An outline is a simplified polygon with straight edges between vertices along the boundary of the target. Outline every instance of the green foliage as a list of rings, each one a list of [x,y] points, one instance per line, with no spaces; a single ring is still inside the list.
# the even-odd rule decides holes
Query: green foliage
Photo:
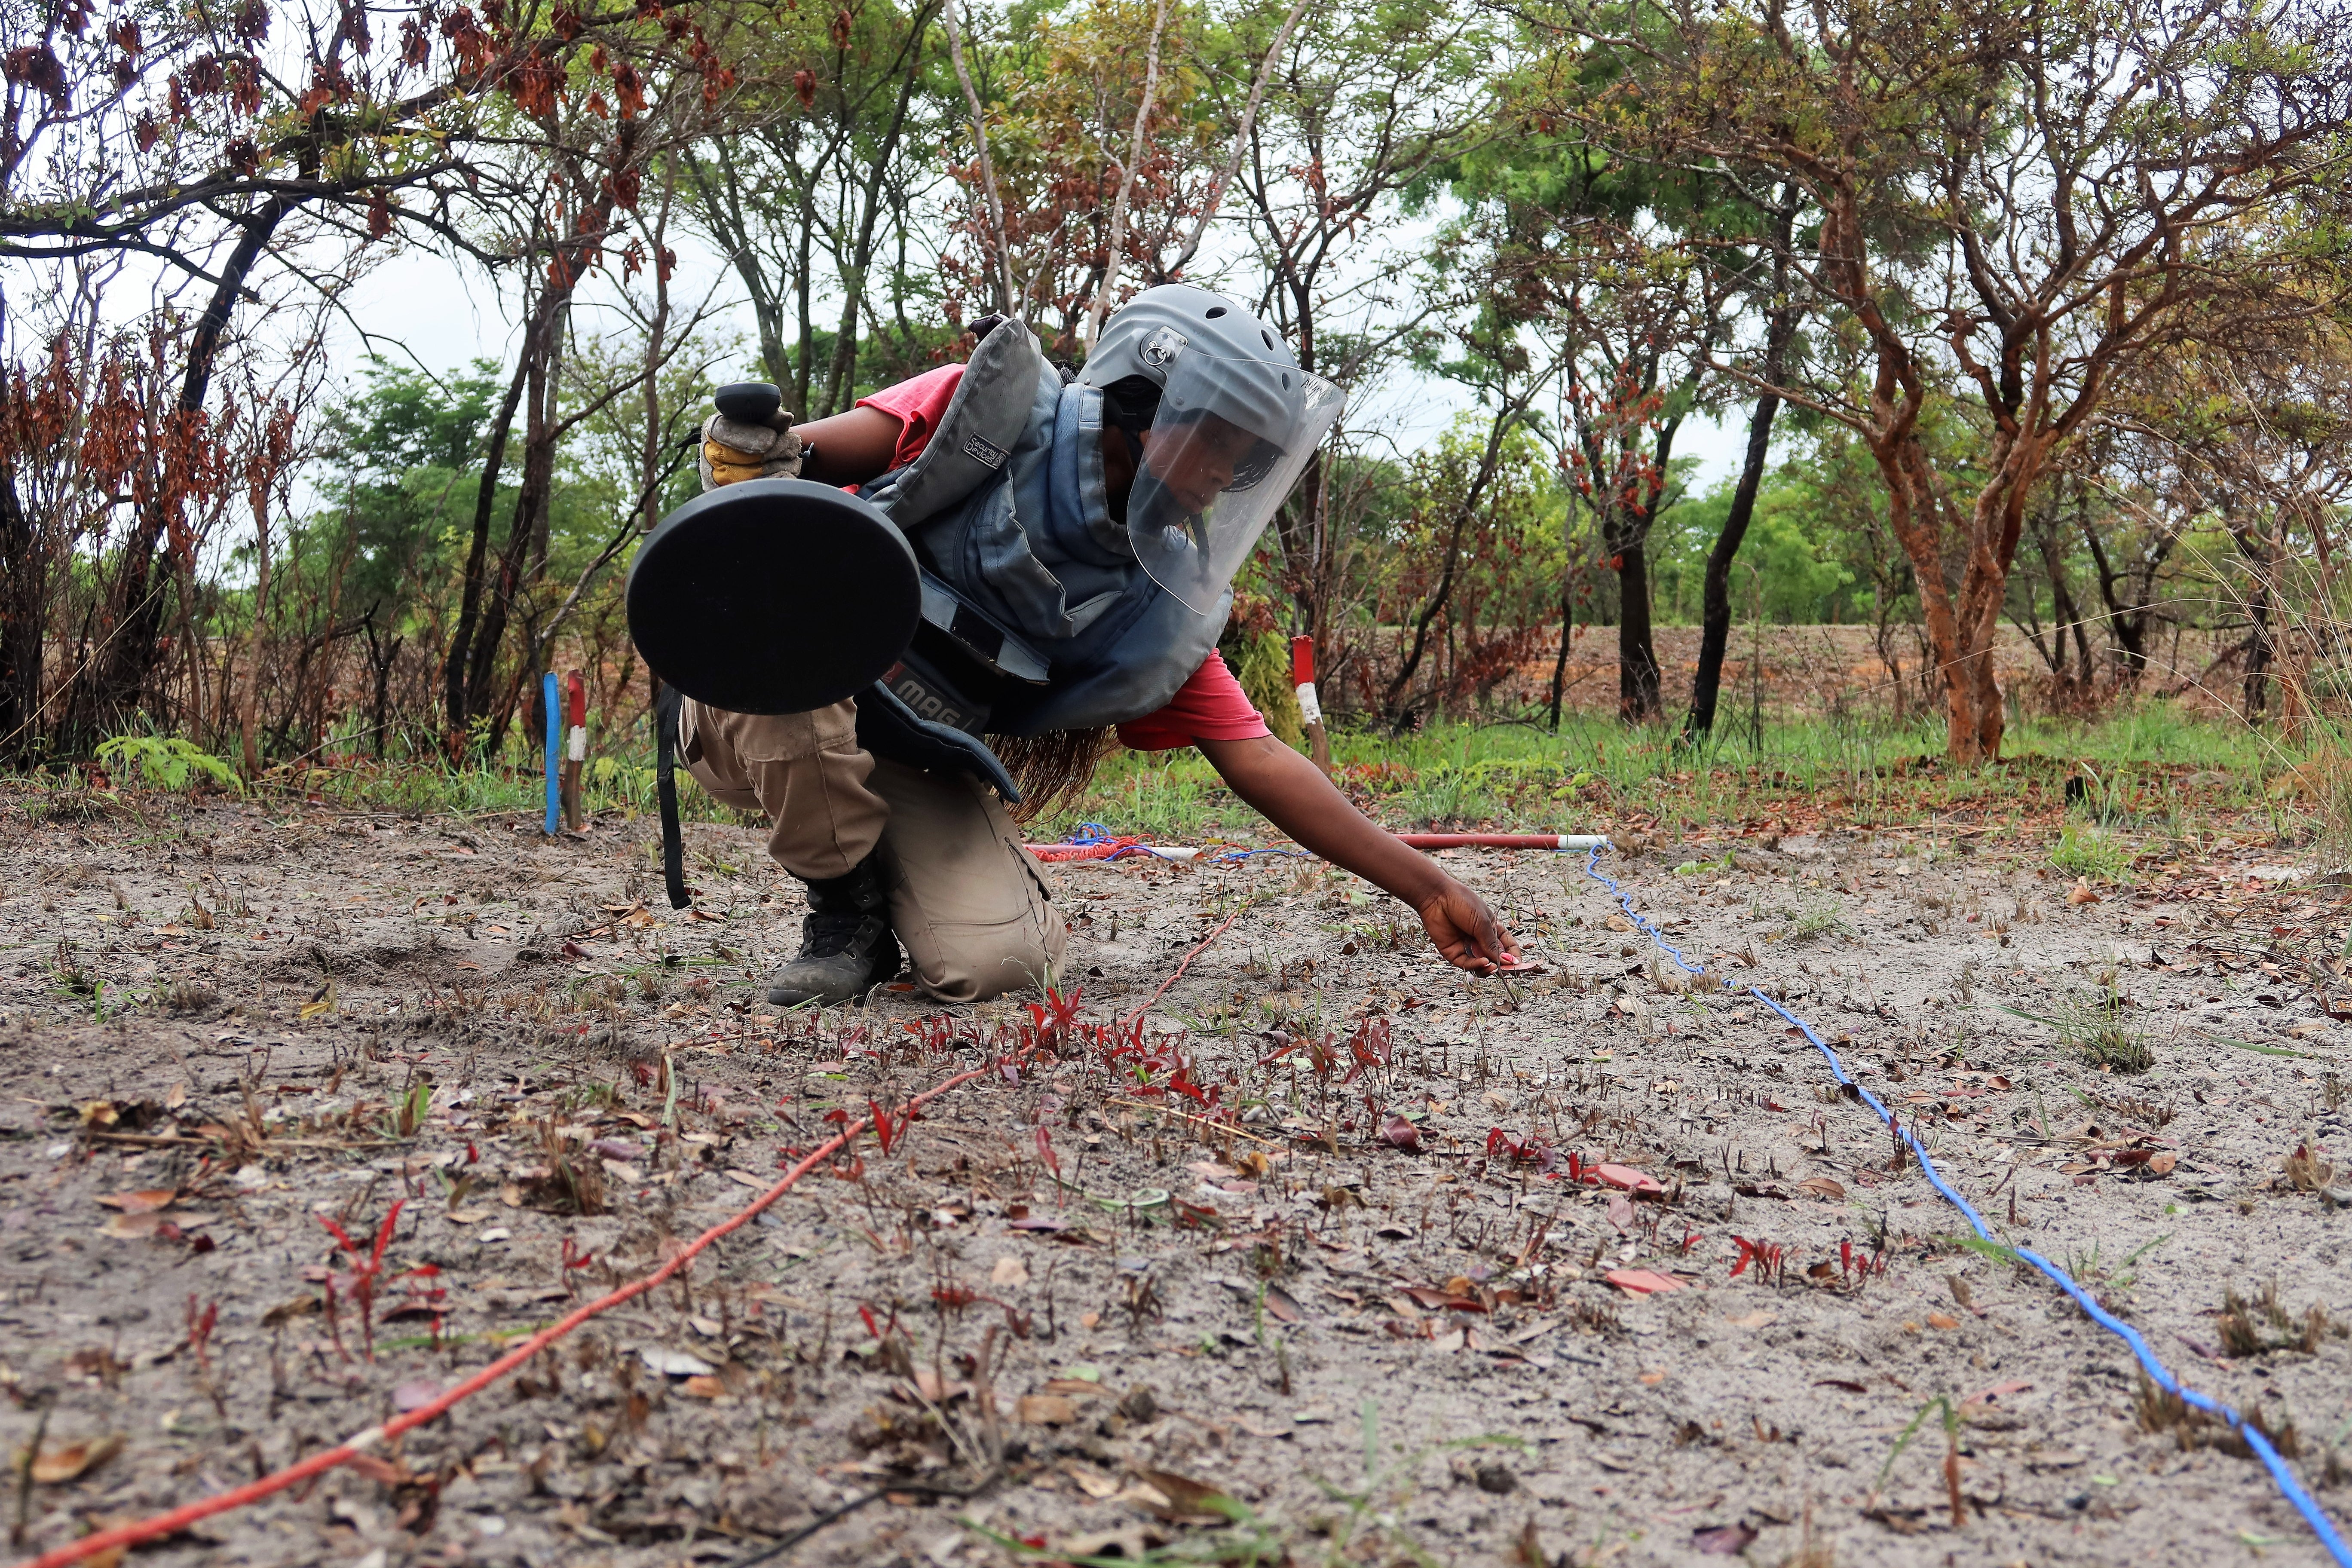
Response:
[[[2085,880],[2111,882],[2123,880],[2132,860],[2131,847],[2105,830],[2071,821],[2063,826],[2059,839],[2050,855],[2052,864],[2060,870]]]
[[[230,791],[242,791],[242,782],[228,763],[182,737],[124,733],[105,739],[96,749],[97,759],[117,775],[131,776],[149,787],[175,792],[186,788],[192,780],[200,777]]]
[[[467,374],[442,378],[373,357],[362,371],[359,395],[327,410],[324,425],[341,475],[321,475],[320,523],[330,525],[310,546],[315,551],[350,553],[343,593],[352,604],[386,606],[379,625],[396,628],[413,595],[456,562],[458,541],[475,511],[487,426],[503,387],[503,374],[495,362],[477,360]]]
[[[1812,475],[1793,461],[1774,474],[1759,490],[1754,513],[1734,567],[1731,593],[1735,621],[1744,622],[1760,612],[1761,619],[1774,625],[1844,624],[1869,617],[1873,598],[1844,555],[1849,544],[1840,521],[1824,503]],[[1700,496],[1665,511],[1652,534],[1657,616],[1661,622],[1696,624],[1701,616],[1705,562],[1730,510],[1737,477],[1727,477]]]
[[[1294,748],[1305,746],[1304,719],[1291,678],[1289,639],[1278,631],[1258,631],[1230,635],[1222,647],[1244,692],[1262,714],[1274,735]]]
[[[2133,1026],[2126,1016],[2130,1007],[2111,977],[2100,989],[2069,991],[2055,997],[2053,1015],[2036,1014],[2010,1005],[2003,1008],[2013,1016],[2052,1027],[2062,1045],[2080,1055],[2092,1066],[2120,1073],[2138,1073],[2154,1066],[2155,1055],[2145,1032]]]

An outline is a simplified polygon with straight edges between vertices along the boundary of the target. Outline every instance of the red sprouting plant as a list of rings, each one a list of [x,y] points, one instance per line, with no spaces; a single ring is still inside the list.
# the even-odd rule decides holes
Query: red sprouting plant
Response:
[[[336,1221],[326,1215],[318,1216],[349,1262],[349,1272],[339,1279],[343,1295],[358,1304],[362,1319],[364,1348],[369,1360],[373,1362],[373,1317],[378,1290],[387,1280],[383,1272],[384,1254],[394,1235],[399,1214],[406,1200],[394,1201],[379,1228],[372,1247],[363,1252]],[[412,1297],[431,1306],[436,1313],[434,1331],[437,1340],[439,1303],[446,1298],[446,1289],[436,1286],[420,1291],[412,1288]],[[340,1352],[341,1345],[334,1317],[338,1277],[329,1276],[325,1306]],[[424,1264],[390,1277],[394,1279],[434,1279],[441,1272],[436,1265]]]
[[[1888,1261],[1882,1243],[1866,1257],[1854,1247],[1851,1240],[1842,1240],[1840,1246],[1840,1271],[1842,1279],[1866,1279],[1874,1275],[1885,1275]]]
[[[212,1371],[208,1351],[208,1342],[217,1321],[217,1302],[209,1303],[199,1313],[196,1295],[192,1292],[188,1295],[185,1311],[187,1330],[187,1342],[203,1372],[209,1377]]]
[[[1393,1049],[1391,1026],[1385,1018],[1374,1018],[1362,1021],[1346,1044],[1353,1062],[1341,1082],[1350,1083],[1368,1068],[1389,1066],[1392,1058]]]
[[[573,1237],[567,1236],[562,1237],[559,1270],[559,1279],[568,1294],[574,1293],[571,1274],[587,1268],[594,1260],[593,1253],[578,1251]]]
[[[1052,1146],[1050,1136],[1046,1128],[1041,1122],[1035,1130],[1035,1142],[1040,1160],[1058,1178],[1060,1172],[1059,1159]]]
[[[1756,1263],[1759,1277],[1777,1283],[1785,1276],[1785,1248],[1780,1245],[1755,1241],[1735,1235],[1733,1238],[1738,1248],[1738,1256],[1730,1272],[1730,1278],[1737,1278],[1747,1269],[1751,1262]]]
[[[1486,1146],[1489,1159],[1506,1158],[1515,1163],[1538,1165],[1548,1173],[1557,1172],[1565,1163],[1572,1178],[1581,1175],[1581,1167],[1573,1155],[1564,1156],[1538,1132],[1531,1131],[1525,1140],[1513,1138],[1498,1127],[1490,1129]]]
[[[358,1303],[362,1319],[364,1342],[369,1361],[373,1362],[373,1310],[384,1253],[394,1232],[399,1214],[406,1199],[394,1200],[380,1227],[372,1249],[363,1254],[361,1248],[334,1219],[324,1215],[318,1216],[322,1226],[330,1232],[350,1265],[344,1293]],[[334,1280],[329,1280],[331,1300]]]

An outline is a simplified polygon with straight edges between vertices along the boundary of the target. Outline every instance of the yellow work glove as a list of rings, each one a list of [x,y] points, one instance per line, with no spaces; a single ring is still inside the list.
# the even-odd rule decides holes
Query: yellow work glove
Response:
[[[780,432],[762,425],[745,424],[714,414],[705,424],[698,464],[703,491],[746,479],[762,478],[797,478],[800,472],[802,443],[796,432],[789,429]]]

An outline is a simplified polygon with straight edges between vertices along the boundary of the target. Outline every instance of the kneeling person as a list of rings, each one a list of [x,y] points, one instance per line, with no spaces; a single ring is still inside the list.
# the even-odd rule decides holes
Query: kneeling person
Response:
[[[1111,317],[1076,383],[1066,386],[1018,322],[1000,324],[972,365],[948,365],[862,400],[852,411],[781,432],[718,416],[705,427],[704,487],[780,475],[858,488],[898,521],[925,568],[993,625],[1011,628],[1046,662],[1047,679],[1002,695],[989,715],[990,732],[1027,739],[1028,752],[1080,765],[1107,725],[1136,750],[1197,746],[1234,792],[1296,842],[1409,902],[1446,959],[1477,973],[1508,963],[1518,949],[1479,896],[1360,815],[1307,759],[1273,737],[1214,648],[1230,605],[1230,583],[1338,412],[1337,392],[1302,371],[1275,332],[1228,299],[1180,284],[1149,289]],[[677,736],[690,771],[716,797],[769,817],[771,856],[809,888],[802,951],[777,973],[768,997],[779,1005],[847,1002],[896,975],[905,955],[921,989],[945,1001],[971,1001],[1035,985],[1061,970],[1067,934],[1043,878],[994,792],[972,773],[890,760],[862,744],[856,700],[809,712],[758,717],[686,702]],[[976,433],[974,415],[983,404],[1019,436],[1006,447]]]

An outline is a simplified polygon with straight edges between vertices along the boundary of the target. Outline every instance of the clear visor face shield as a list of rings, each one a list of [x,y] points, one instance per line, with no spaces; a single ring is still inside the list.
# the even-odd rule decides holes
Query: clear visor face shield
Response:
[[[1154,582],[1198,615],[1214,614],[1227,588],[1340,412],[1344,400],[1336,386],[1307,373],[1254,361],[1221,359],[1187,350],[1170,366],[1166,386],[1128,500],[1129,534],[1139,562]]]

